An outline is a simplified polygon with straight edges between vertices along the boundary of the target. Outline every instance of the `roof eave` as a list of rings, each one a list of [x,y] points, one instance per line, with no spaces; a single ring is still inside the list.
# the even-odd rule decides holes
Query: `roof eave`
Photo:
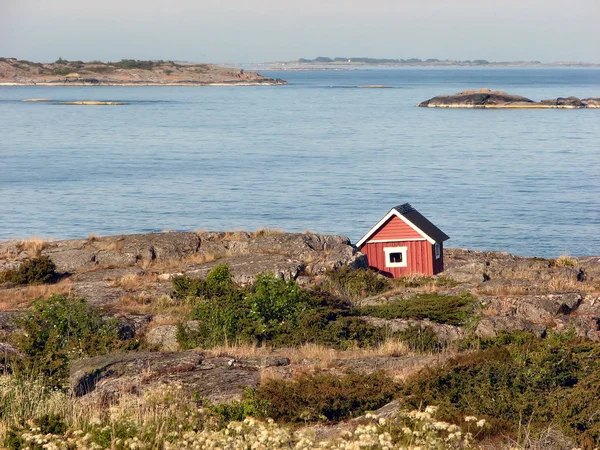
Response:
[[[429,242],[434,245],[437,241],[432,238],[428,235],[406,218],[393,207],[377,224],[373,227],[356,243],[356,247],[360,247],[366,243],[372,235],[386,223],[391,217],[396,216],[418,233]],[[449,236],[442,232],[445,238],[440,241],[442,242],[449,239]]]

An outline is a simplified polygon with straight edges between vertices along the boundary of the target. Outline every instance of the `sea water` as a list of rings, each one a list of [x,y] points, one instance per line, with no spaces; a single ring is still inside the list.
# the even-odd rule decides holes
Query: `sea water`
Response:
[[[253,230],[261,227],[348,235],[354,243],[394,205],[409,202],[451,237],[448,246],[546,256],[600,254],[600,110],[492,110],[416,108],[416,104],[434,96],[483,87],[502,90],[537,100],[561,96],[600,97],[600,68],[367,68],[341,71],[263,71],[265,75],[282,78],[291,83],[285,86],[219,87],[0,87],[0,240],[37,236],[56,239],[168,230]],[[78,106],[21,102],[28,98],[49,98],[57,101],[109,100],[126,102],[124,106]],[[365,85],[386,85],[389,89],[365,89]]]

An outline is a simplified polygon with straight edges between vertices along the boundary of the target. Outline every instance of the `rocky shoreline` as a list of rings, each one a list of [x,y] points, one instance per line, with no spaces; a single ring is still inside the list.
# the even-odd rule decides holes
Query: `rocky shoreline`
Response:
[[[254,72],[247,72],[241,69],[225,68],[208,64],[180,64],[170,61],[151,61],[123,60],[117,63],[89,62],[59,60],[54,63],[36,63],[9,58],[0,58],[0,86],[258,86],[271,86],[287,84],[284,80],[266,77]]]
[[[537,102],[522,96],[510,94],[500,91],[495,91],[488,89],[479,89],[460,92],[453,95],[442,95],[434,97],[415,106],[421,107],[438,108],[468,108],[491,109],[595,109],[600,108],[600,98],[590,98],[580,99],[576,97],[561,97],[554,99],[542,100]]]
[[[56,82],[28,82],[16,83],[12,82],[4,83],[0,82],[0,86],[85,86],[108,86],[129,87],[136,86],[140,87],[147,86],[186,86],[190,87],[213,86],[274,86],[288,83],[285,83],[276,81],[270,82],[219,82],[213,83],[209,82],[205,83],[191,82],[186,81],[170,83],[163,83],[159,82],[155,83],[119,83],[103,82],[99,83],[93,82],[77,82],[56,80]]]
[[[85,297],[90,304],[104,308],[113,315],[146,314],[142,306],[137,310],[123,306],[130,298],[145,298],[149,301],[170,295],[172,278],[179,276],[204,277],[217,264],[228,264],[235,282],[241,285],[251,284],[258,274],[270,272],[284,279],[294,279],[302,286],[319,286],[326,270],[343,268],[367,268],[367,260],[346,237],[306,233],[302,234],[264,230],[256,232],[172,232],[90,238],[32,244],[18,241],[0,242],[0,272],[13,270],[36,254],[49,257],[65,277],[59,284],[70,293]],[[471,294],[478,299],[479,313],[475,333],[480,336],[493,336],[504,329],[526,331],[542,336],[551,330],[560,331],[571,327],[579,335],[600,342],[600,257],[559,258],[554,260],[522,257],[500,252],[489,252],[450,248],[445,250],[446,269],[443,273],[422,284],[427,285],[425,292],[419,285],[405,287],[361,300],[362,305],[384,304],[433,290],[441,295]],[[451,341],[465,336],[465,329],[416,319],[367,319],[378,326],[402,329],[410,325],[431,326],[443,341]],[[4,283],[0,285],[0,301],[3,305],[1,315],[9,315],[28,308],[27,288]],[[165,348],[174,350],[174,325],[169,325],[170,338],[163,337],[161,329],[154,331],[160,344],[166,339]],[[435,279],[450,280],[449,284],[436,284]],[[156,317],[144,317],[144,323],[151,323]]]

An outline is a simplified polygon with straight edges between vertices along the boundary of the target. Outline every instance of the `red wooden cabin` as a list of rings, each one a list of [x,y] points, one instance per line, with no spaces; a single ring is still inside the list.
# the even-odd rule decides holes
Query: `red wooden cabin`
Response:
[[[412,273],[417,273],[427,275],[436,275],[444,270],[443,255],[443,242],[450,238],[409,204],[407,203],[393,208],[364,236],[355,245],[367,256],[370,267],[394,278],[405,276]]]

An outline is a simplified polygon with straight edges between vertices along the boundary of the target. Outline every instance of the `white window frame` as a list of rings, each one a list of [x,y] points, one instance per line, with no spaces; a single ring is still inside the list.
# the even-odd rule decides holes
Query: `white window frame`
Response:
[[[401,247],[384,247],[383,249],[385,253],[385,266],[388,268],[403,267],[407,267],[407,249],[406,245]],[[402,261],[395,263],[390,262],[390,253],[402,253]]]
[[[436,242],[434,245],[435,253],[435,257],[436,259],[440,259],[441,255],[441,244]]]

